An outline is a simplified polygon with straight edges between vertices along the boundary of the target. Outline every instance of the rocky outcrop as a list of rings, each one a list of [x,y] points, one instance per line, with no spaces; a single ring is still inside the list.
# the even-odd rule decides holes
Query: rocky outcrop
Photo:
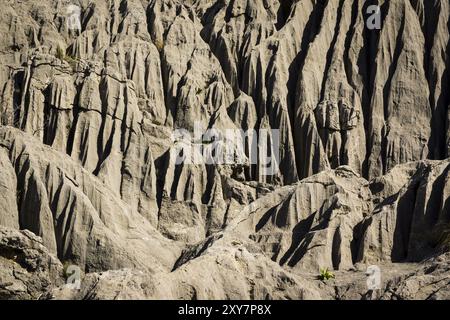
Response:
[[[450,164],[448,160],[441,162],[423,162],[400,166],[391,171],[388,175],[374,180],[370,186],[376,199],[380,202],[372,215],[363,222],[364,233],[360,253],[361,259],[373,262],[385,259],[395,261],[420,261],[434,254],[438,253],[442,246],[442,238],[450,220],[449,184],[450,178],[449,172]]]
[[[303,180],[296,185],[282,188],[255,201],[245,208],[240,215],[230,227],[245,237],[254,240],[271,259],[291,268],[302,270],[316,270],[322,267],[338,270],[351,270],[356,263],[374,264],[388,262],[418,262],[446,251],[446,234],[450,217],[448,186],[449,160],[445,161],[426,161],[398,166],[386,175],[369,182],[359,176],[348,167],[340,167],[333,171],[324,171],[319,174]]]
[[[263,255],[250,252],[242,246],[237,245],[233,247],[217,248],[213,252],[194,260],[171,273],[152,277],[146,274],[128,269],[88,275],[83,282],[84,286],[79,292],[62,287],[50,292],[46,298],[61,299],[173,299],[177,300],[216,299],[254,299],[258,300],[267,299],[321,299],[316,283],[282,269],[281,267],[269,260]],[[208,278],[204,276],[203,265],[211,266]]]
[[[0,243],[7,243],[0,252],[0,294],[2,298],[38,298],[115,299],[127,298],[332,299],[384,298],[388,299],[445,298],[448,257],[449,204],[450,107],[450,5],[448,0],[333,0],[217,0],[121,0],[79,1],[77,10],[68,11],[67,3],[57,0],[25,1],[3,0],[0,24],[0,227]],[[60,284],[60,264],[77,264],[86,274],[79,292]],[[387,279],[378,293],[367,293],[364,268],[371,264],[381,265]],[[337,279],[325,283],[315,278],[321,267],[335,270]],[[372,29],[366,22],[374,16],[367,9],[378,4],[380,29]],[[227,161],[211,161],[220,150],[227,150]],[[20,261],[33,261],[40,255],[44,259],[31,268]],[[13,277],[16,266],[24,274],[20,279]],[[240,133],[231,139],[226,130]],[[198,162],[177,161],[181,157]]]
[[[325,171],[317,175],[304,180],[295,186],[283,192],[280,200],[262,201],[262,205],[258,208],[258,202],[253,203],[249,217],[244,221],[239,223],[237,228],[243,232],[250,233],[249,237],[259,245],[268,257],[282,265],[301,270],[318,270],[323,267],[327,267],[331,269],[348,269],[353,267],[355,252],[354,233],[361,220],[371,212],[371,194],[365,179],[359,177],[348,167],[340,167],[335,171]]]
[[[386,300],[390,299],[397,300],[444,300],[449,298],[449,278],[448,253],[446,254],[425,262],[418,270],[402,276],[393,279],[389,281],[381,299]]]
[[[63,283],[63,267],[61,263],[55,256],[48,252],[47,248],[43,244],[41,239],[31,232],[27,230],[23,231],[19,231],[0,226],[0,263],[2,267],[0,274],[0,297],[2,300],[7,299],[38,299],[45,291]]]
[[[13,184],[4,192],[2,197],[13,199],[8,203],[12,206],[3,208],[1,216],[8,219],[4,225],[28,230],[41,237],[44,245],[63,262],[68,261],[87,271],[97,271],[113,269],[120,267],[138,267],[152,269],[171,268],[177,256],[177,245],[170,242],[160,235],[152,225],[134,209],[118,198],[102,181],[91,174],[69,157],[39,143],[37,139],[29,136],[16,129],[5,127],[0,127],[0,150],[6,155],[5,166],[9,171],[2,170],[2,174],[8,173]],[[148,243],[153,243],[153,250],[148,250]]]

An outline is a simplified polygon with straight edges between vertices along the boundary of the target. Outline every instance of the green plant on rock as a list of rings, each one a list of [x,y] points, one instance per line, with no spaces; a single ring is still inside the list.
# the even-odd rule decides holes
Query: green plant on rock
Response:
[[[58,59],[62,61],[66,61],[71,67],[73,71],[76,71],[77,66],[78,62],[78,59],[70,55],[66,55],[65,51],[62,47],[58,46],[56,50],[56,55],[55,55]]]
[[[336,278],[335,277],[335,275],[327,268],[321,268],[320,271],[319,279],[325,281]]]
[[[71,265],[73,264],[69,261],[65,261],[63,264],[63,275],[66,280],[67,280],[67,279],[70,275],[68,273],[68,269],[70,265]]]
[[[65,56],[65,52],[59,45],[56,50],[56,58],[57,58],[62,61],[63,59],[64,61]]]
[[[163,40],[160,40],[158,39],[154,41],[154,43],[159,52],[161,52],[164,48],[164,44]]]
[[[74,57],[70,56],[66,56],[64,60],[72,67],[73,71],[76,71],[77,66],[78,62],[78,60]]]

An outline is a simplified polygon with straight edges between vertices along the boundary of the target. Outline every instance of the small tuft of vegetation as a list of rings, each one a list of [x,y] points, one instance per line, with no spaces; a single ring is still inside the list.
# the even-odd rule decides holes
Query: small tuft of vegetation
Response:
[[[69,261],[65,261],[63,264],[63,275],[66,280],[67,280],[67,278],[71,275],[69,274],[68,273],[68,269],[70,265],[71,265],[73,264]]]
[[[321,268],[320,271],[319,279],[323,281],[328,281],[326,280],[334,279],[335,277],[335,275],[327,268]]]
[[[78,63],[78,60],[74,57],[70,56],[66,56],[65,59],[66,62],[71,66],[73,71],[76,71]]]
[[[65,57],[65,53],[64,49],[59,46],[58,46],[56,50],[56,58],[57,58],[62,61],[63,61]]]
[[[71,67],[73,71],[76,71],[78,63],[78,59],[70,55],[66,55],[66,53],[64,49],[59,46],[58,45],[56,52],[56,56],[59,60],[64,61],[66,61]]]
[[[164,48],[164,42],[161,40],[155,40],[154,43],[159,52],[161,52]]]

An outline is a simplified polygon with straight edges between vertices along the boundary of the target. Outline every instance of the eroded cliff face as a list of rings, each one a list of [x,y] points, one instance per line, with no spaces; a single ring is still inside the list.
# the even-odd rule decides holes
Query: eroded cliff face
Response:
[[[56,266],[12,280],[8,270],[0,274],[0,297],[14,298],[56,297],[67,298],[297,298],[361,298],[368,290],[363,285],[349,291],[350,283],[365,283],[365,279],[347,273],[371,264],[382,265],[388,276],[377,298],[420,298],[429,291],[411,291],[404,279],[429,282],[437,299],[449,297],[445,281],[449,273],[448,262],[450,207],[450,104],[450,4],[448,0],[355,1],[351,0],[217,0],[129,0],[64,2],[53,0],[29,1],[3,1],[0,22],[0,222],[0,263],[10,268],[20,262],[9,254],[30,246],[25,238],[37,235],[41,246],[28,249],[53,261]],[[267,150],[251,139],[244,140],[243,162],[227,164],[176,163],[174,157],[182,142],[172,138],[175,129],[193,132],[200,126],[202,130],[279,130],[279,143],[272,143],[279,158],[279,170],[267,176],[262,158]],[[61,285],[64,276],[58,264],[77,264],[86,274],[82,290],[75,293]],[[372,4],[380,7],[381,29],[367,29],[368,9]],[[324,266],[335,270],[340,278],[326,285],[314,277]],[[67,10],[70,3],[80,9],[79,24],[74,25]],[[429,275],[417,264],[430,258],[426,263],[437,265]],[[187,144],[205,147],[209,142],[193,137]],[[225,147],[239,142],[220,137]],[[257,155],[256,163],[249,162],[253,150]]]

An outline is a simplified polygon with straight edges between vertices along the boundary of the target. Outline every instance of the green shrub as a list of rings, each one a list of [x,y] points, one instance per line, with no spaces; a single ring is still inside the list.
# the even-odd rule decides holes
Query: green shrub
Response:
[[[72,67],[73,71],[76,71],[77,66],[78,62],[78,59],[75,58],[71,56],[66,56],[64,60]]]
[[[56,55],[55,55],[58,59],[62,61],[66,61],[71,67],[74,70],[72,71],[76,71],[77,66],[78,62],[78,59],[70,55],[66,55],[65,50],[59,46],[58,46],[56,51]]]
[[[68,269],[67,271],[68,267],[72,264],[70,261],[65,261],[63,264],[63,275],[66,280],[67,280],[67,279],[70,275],[68,273]]]
[[[63,61],[61,60],[64,60],[65,56],[65,52],[59,45],[56,50],[56,56],[59,60]]]
[[[321,268],[320,271],[319,279],[324,281],[328,280],[336,278],[335,277],[335,275],[327,268]]]

